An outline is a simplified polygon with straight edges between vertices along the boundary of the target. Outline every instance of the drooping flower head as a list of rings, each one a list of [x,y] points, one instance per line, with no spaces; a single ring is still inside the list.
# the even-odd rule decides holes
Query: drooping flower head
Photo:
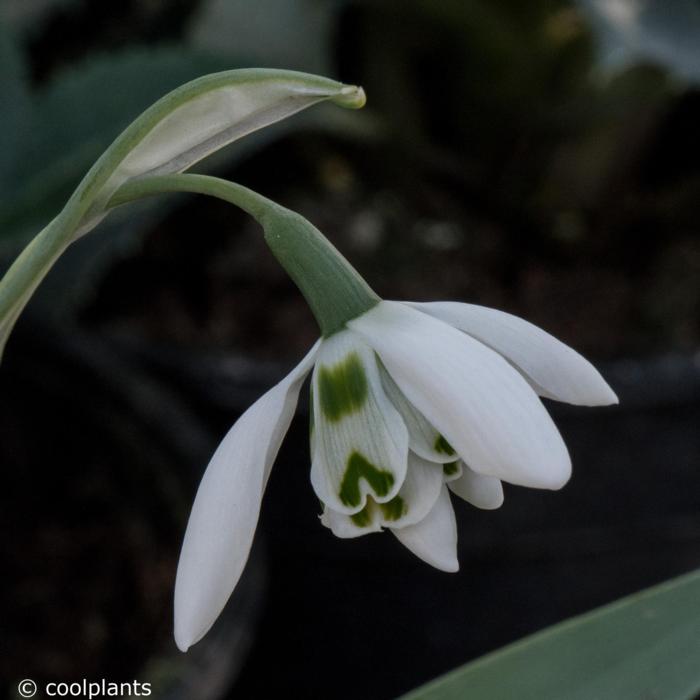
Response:
[[[322,504],[321,523],[342,539],[387,530],[415,554],[438,569],[457,572],[457,530],[450,493],[486,510],[503,504],[502,481],[535,488],[560,489],[570,478],[571,464],[567,448],[539,397],[545,397],[580,405],[607,405],[618,401],[613,392],[589,361],[541,329],[515,316],[483,307],[452,302],[406,303],[380,300],[328,243],[328,269],[314,272],[305,256],[303,269],[285,259],[286,267],[312,305],[324,335],[292,372],[248,409],[224,438],[204,474],[188,524],[178,570],[175,599],[175,638],[183,651],[206,634],[233,591],[248,558],[267,478],[291,420],[303,380],[311,372],[310,480]],[[294,214],[294,238],[319,244],[318,231]],[[273,217],[267,220],[266,238],[280,259],[275,242]],[[319,296],[325,280],[329,292]],[[332,310],[345,303],[340,316]]]

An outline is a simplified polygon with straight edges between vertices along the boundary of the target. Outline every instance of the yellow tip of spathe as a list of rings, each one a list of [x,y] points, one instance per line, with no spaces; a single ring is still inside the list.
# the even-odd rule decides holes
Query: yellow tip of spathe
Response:
[[[361,109],[366,103],[366,94],[361,86],[347,85],[342,88],[334,101],[341,106],[352,109]]]

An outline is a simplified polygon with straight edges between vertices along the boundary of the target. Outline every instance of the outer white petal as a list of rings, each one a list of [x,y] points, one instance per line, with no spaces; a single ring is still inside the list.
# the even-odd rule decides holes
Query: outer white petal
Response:
[[[455,572],[459,570],[459,565],[457,557],[457,531],[454,513],[447,488],[443,486],[439,496],[433,508],[425,518],[417,524],[399,529],[391,529],[399,541],[417,556],[427,563],[441,570],[448,572]]]
[[[411,303],[410,305],[467,333],[504,356],[529,379],[540,395],[573,404],[591,406],[606,405],[619,403],[616,395],[591,363],[571,348],[537,326],[516,316],[497,310],[481,306],[455,302],[433,302],[429,303]]]
[[[364,337],[380,356],[384,365],[407,398],[442,434],[474,471],[524,486],[555,489],[561,488],[571,476],[571,462],[564,442],[538,397],[520,374],[498,354],[469,336],[434,318],[400,303],[383,301],[371,310],[348,323],[349,327]]]
[[[317,343],[298,366],[291,373],[254,403],[236,422],[220,444],[207,467],[196,496],[185,534],[177,572],[175,588],[175,640],[182,652],[203,637],[217,618],[235,587],[247,561],[258,519],[262,496],[271,468],[290,423],[295,409],[301,384],[312,366],[319,344]]]
[[[351,516],[337,512],[326,506],[321,519],[322,523],[331,529],[336,536],[343,538],[351,538],[374,532],[380,531],[382,527],[401,528],[412,525],[424,519],[435,505],[443,486],[442,465],[428,462],[409,452],[409,461],[406,477],[396,497],[387,504],[378,504],[369,499],[362,512]]]
[[[364,509],[368,494],[382,504],[396,497],[406,475],[408,455],[408,433],[401,416],[388,399],[381,384],[376,356],[369,346],[357,335],[348,331],[342,331],[323,341],[319,351],[313,377],[314,427],[313,435],[314,451],[312,456],[311,483],[319,499],[335,511],[353,515]],[[351,360],[355,369],[353,376],[366,384],[360,402],[334,416],[330,415],[323,399],[330,394],[323,387],[336,386],[342,401],[353,393],[355,386],[342,370]],[[381,484],[381,489],[375,488],[364,475],[352,477],[351,463],[354,458],[366,462]],[[326,377],[340,377],[337,381],[324,383],[324,372]],[[348,499],[349,485],[353,492],[353,497]]]
[[[449,482],[448,486],[452,492],[476,507],[489,510],[498,508],[503,504],[504,496],[501,481],[495,477],[478,474],[462,463],[462,475],[457,479]]]

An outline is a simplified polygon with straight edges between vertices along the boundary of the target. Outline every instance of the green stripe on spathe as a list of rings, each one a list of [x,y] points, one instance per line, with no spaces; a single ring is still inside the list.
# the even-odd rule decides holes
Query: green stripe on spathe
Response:
[[[439,434],[435,441],[434,448],[438,453],[443,454],[450,456],[457,454],[455,451],[445,438]]]
[[[459,469],[458,460],[453,462],[444,464],[443,467],[443,471],[446,476],[452,476],[458,473]]]
[[[378,469],[358,452],[354,451],[349,457],[346,470],[340,486],[339,497],[342,503],[350,508],[361,504],[361,495],[359,483],[361,478],[367,481],[377,497],[386,496],[394,483],[394,477],[391,472]]]
[[[318,388],[320,405],[324,415],[329,421],[336,422],[346,415],[361,409],[367,399],[368,391],[367,378],[361,361],[357,353],[352,352],[342,361],[331,367],[320,366],[318,376]]]

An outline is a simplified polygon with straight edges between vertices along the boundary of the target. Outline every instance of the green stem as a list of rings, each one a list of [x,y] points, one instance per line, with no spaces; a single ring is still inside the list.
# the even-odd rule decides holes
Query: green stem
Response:
[[[145,197],[168,192],[189,192],[209,195],[221,199],[241,208],[258,221],[264,230],[265,240],[275,256],[302,292],[319,324],[323,336],[327,337],[343,329],[346,323],[375,306],[380,300],[358,273],[331,243],[309,222],[301,216],[240,185],[210,176],[191,174],[176,174],[134,180],[122,186],[111,198],[108,206],[112,207]]]

